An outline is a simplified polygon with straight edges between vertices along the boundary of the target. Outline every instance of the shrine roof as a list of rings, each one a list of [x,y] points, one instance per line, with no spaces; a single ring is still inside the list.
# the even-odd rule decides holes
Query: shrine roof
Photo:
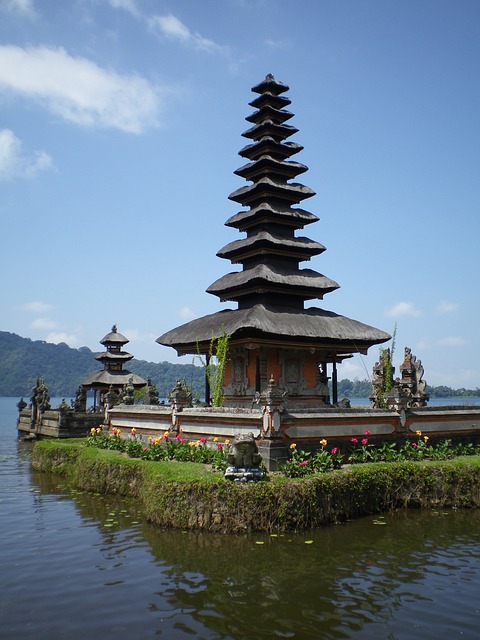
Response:
[[[314,190],[300,183],[279,183],[267,177],[262,177],[253,184],[238,188],[228,196],[229,199],[244,205],[252,202],[256,202],[262,198],[270,199],[280,198],[290,203],[295,204],[305,199],[316,195]]]
[[[100,342],[100,344],[107,345],[107,344],[122,345],[126,344],[130,341],[126,337],[117,331],[116,325],[114,325],[111,332],[104,336]]]
[[[360,322],[324,309],[314,307],[303,310],[273,309],[259,304],[246,309],[224,310],[194,320],[165,333],[155,341],[160,344],[176,348],[179,353],[196,353],[196,344],[209,345],[213,335],[220,336],[224,330],[231,338],[231,342],[242,339],[277,340],[287,343],[292,342],[306,346],[329,349],[338,353],[365,353],[368,348],[375,344],[386,342],[391,336],[380,330]]]
[[[264,80],[253,87],[252,88],[252,92],[263,94],[268,92],[274,95],[278,95],[285,92],[289,90],[289,86],[285,84],[280,81],[276,80],[273,74],[267,74]]]
[[[311,269],[287,269],[260,263],[248,269],[242,271],[229,273],[217,280],[208,287],[207,292],[219,296],[222,300],[235,299],[253,291],[276,291],[296,296],[306,299],[311,298],[322,298],[324,294],[339,288],[338,283]]]
[[[125,370],[116,372],[117,371],[111,371],[101,370],[88,375],[82,380],[80,384],[87,388],[93,388],[99,386],[104,386],[108,387],[112,385],[115,387],[126,385],[132,377],[132,383],[134,387],[142,387],[147,384],[146,380],[137,375]]]
[[[287,224],[296,228],[301,228],[305,225],[319,221],[317,216],[301,208],[283,208],[274,205],[268,202],[264,202],[256,207],[246,211],[241,211],[229,218],[224,225],[241,229],[250,227],[258,221],[267,219],[282,224]]]
[[[216,253],[218,257],[231,259],[235,255],[249,252],[253,254],[257,251],[267,250],[271,253],[279,254],[280,253],[293,255],[298,254],[308,256],[308,258],[299,257],[299,260],[307,259],[313,255],[317,255],[325,251],[325,247],[321,244],[306,237],[294,237],[288,238],[266,231],[261,231],[249,237],[231,242]]]
[[[95,359],[101,361],[109,361],[113,362],[118,361],[118,362],[122,361],[125,362],[131,360],[134,356],[131,354],[123,351],[114,353],[107,351],[101,352],[95,355]]]

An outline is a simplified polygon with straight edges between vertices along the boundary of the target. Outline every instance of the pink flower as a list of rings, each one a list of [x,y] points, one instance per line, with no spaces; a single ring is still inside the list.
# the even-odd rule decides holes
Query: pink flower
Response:
[[[361,442],[361,444],[365,446],[366,445],[368,444],[368,438],[363,438]]]
[[[217,443],[217,449],[219,450],[223,450],[223,445],[221,443]]]
[[[351,442],[355,444],[359,442],[358,441],[357,438],[352,437],[351,440]]]
[[[415,442],[413,442],[411,443],[412,447],[416,448],[417,447],[417,443]]]
[[[367,429],[364,433],[365,436],[369,436],[370,434],[370,433]]]
[[[176,439],[177,442],[181,442],[182,440],[182,438],[180,434],[178,434],[175,439]]]
[[[300,461],[299,466],[304,466],[308,464],[308,462],[309,461],[305,460],[301,462]]]
[[[200,439],[200,441],[203,445],[204,444],[207,442],[207,438],[205,437],[204,437]]]
[[[331,453],[332,455],[336,455],[338,453],[338,449],[339,448],[335,447],[331,449]]]

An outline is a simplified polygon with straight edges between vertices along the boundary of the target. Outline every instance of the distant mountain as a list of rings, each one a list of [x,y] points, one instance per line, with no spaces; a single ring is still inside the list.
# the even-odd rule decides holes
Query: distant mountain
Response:
[[[35,341],[10,333],[0,331],[0,396],[8,396],[29,398],[37,377],[43,376],[51,397],[73,397],[81,380],[90,373],[101,368],[101,364],[95,360],[94,353],[87,347],[73,349],[64,343],[54,344],[43,341]],[[145,379],[149,376],[158,390],[160,398],[165,398],[178,380],[186,380],[187,384],[193,389],[194,397],[203,398],[205,388],[203,367],[183,364],[174,364],[167,362],[155,363],[133,359],[125,367]],[[371,392],[371,382],[367,380],[353,380],[343,379],[338,382],[338,397],[368,397]],[[454,389],[445,386],[433,387],[428,385],[427,390],[431,397],[468,396],[480,397],[480,389]]]
[[[54,344],[43,341],[33,341],[8,332],[0,332],[0,396],[9,396],[29,398],[38,376],[43,377],[51,397],[67,397],[74,396],[80,381],[90,373],[102,368],[101,364],[95,360],[95,354],[87,347],[73,349],[64,343]],[[156,363],[133,359],[125,366],[128,370],[146,379],[149,377],[156,386],[161,399],[166,397],[177,381],[185,379],[194,392],[194,396],[202,397],[204,393],[204,367],[181,364],[173,364],[168,362]]]

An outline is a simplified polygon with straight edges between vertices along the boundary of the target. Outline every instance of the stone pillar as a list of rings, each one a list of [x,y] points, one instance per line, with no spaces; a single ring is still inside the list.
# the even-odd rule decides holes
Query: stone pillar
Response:
[[[181,423],[179,415],[183,410],[184,406],[191,403],[192,396],[182,381],[177,381],[176,385],[169,394],[169,398],[171,405],[171,425],[172,423],[171,431],[178,434],[180,431]]]
[[[273,374],[270,379],[266,390],[262,392],[259,396],[260,403],[262,408],[262,429],[264,438],[273,438],[280,437],[281,414],[283,413],[287,396],[285,392],[282,393],[276,386]]]

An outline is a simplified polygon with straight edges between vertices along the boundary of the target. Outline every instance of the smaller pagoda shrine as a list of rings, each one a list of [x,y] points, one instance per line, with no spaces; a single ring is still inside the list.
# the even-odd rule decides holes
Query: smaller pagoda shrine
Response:
[[[123,398],[126,390],[133,394],[133,390],[147,386],[147,381],[125,369],[124,364],[135,357],[122,349],[129,341],[125,336],[118,332],[117,326],[113,325],[112,330],[99,342],[106,347],[105,351],[95,355],[96,360],[103,364],[103,369],[88,375],[81,383],[77,393],[77,397],[90,391],[94,393],[93,404],[94,410],[105,405],[112,405]]]

